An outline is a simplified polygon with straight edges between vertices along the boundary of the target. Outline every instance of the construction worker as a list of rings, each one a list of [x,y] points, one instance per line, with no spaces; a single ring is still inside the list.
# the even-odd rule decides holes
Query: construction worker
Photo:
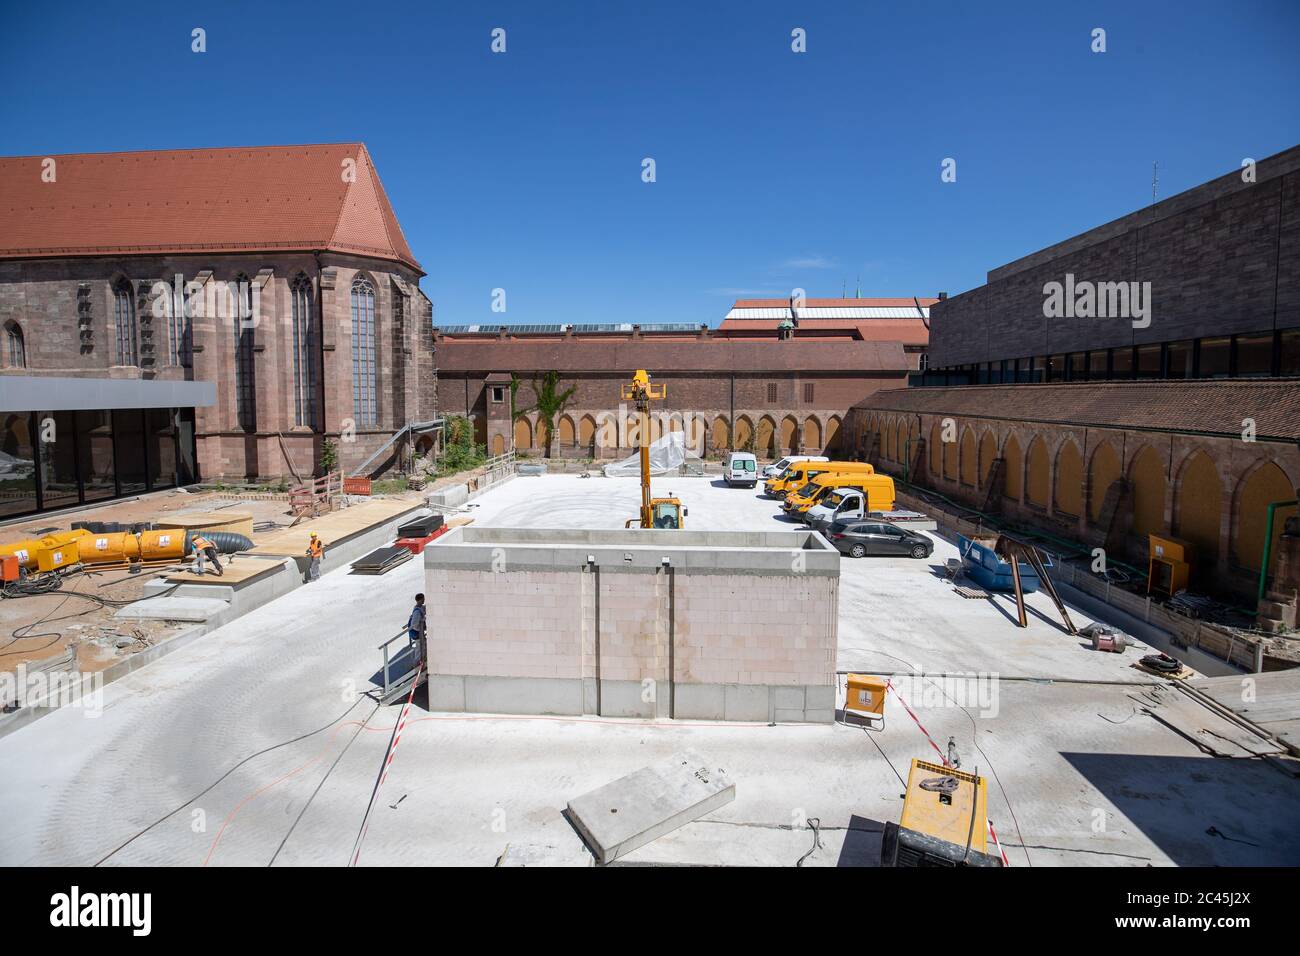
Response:
[[[205,575],[205,556],[212,561],[217,576],[223,576],[224,572],[220,561],[218,549],[213,542],[200,534],[196,533],[192,539],[192,546],[195,558],[195,573]]]
[[[324,546],[315,532],[310,532],[309,543],[305,553],[310,557],[310,563],[308,575],[308,582],[318,581],[320,574],[320,565],[324,550]]]
[[[426,660],[426,636],[427,618],[425,606],[425,596],[422,592],[415,595],[415,605],[408,619],[407,626],[409,643],[416,645],[420,661]]]

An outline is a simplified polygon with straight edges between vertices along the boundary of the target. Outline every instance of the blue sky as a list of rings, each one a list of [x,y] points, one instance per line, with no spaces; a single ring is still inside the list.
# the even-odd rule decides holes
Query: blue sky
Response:
[[[953,294],[981,283],[988,269],[1149,203],[1153,160],[1159,162],[1159,195],[1167,196],[1300,142],[1300,2],[1065,3],[660,2],[388,3],[19,3],[0,0],[5,10],[0,40],[0,152],[20,154],[363,140],[369,147],[426,279],[438,322],[718,321],[736,296],[838,293],[861,282],[863,295]],[[190,52],[190,30],[207,30],[207,53]],[[506,54],[489,52],[494,27],[506,29]],[[1091,30],[1105,28],[1107,52],[1091,53]],[[506,289],[507,313],[491,312],[492,289]],[[791,52],[791,30],[806,30],[807,53]],[[941,162],[956,159],[957,182],[940,182]],[[657,182],[641,182],[644,157],[655,158]]]

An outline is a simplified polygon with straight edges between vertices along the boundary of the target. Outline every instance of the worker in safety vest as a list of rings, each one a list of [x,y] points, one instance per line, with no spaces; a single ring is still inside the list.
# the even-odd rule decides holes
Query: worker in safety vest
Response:
[[[205,575],[205,556],[212,561],[215,571],[219,577],[224,574],[216,545],[210,540],[200,534],[195,534],[192,540],[192,545],[195,558],[195,573]]]
[[[308,575],[308,582],[319,580],[320,572],[320,565],[324,550],[324,546],[315,532],[311,532],[306,554],[310,557],[310,565]]]
[[[426,645],[425,640],[426,634],[427,618],[425,606],[425,597],[423,593],[415,595],[415,605],[408,619],[407,625],[409,642],[417,646],[420,660],[426,660]]]

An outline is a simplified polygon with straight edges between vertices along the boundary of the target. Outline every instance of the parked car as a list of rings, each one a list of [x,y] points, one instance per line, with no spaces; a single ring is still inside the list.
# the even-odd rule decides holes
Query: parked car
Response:
[[[919,559],[927,558],[933,553],[934,542],[927,536],[889,523],[853,521],[845,523],[833,523],[826,534],[827,539],[843,554],[857,558],[869,555],[886,556],[897,556],[904,555]]]
[[[756,457],[753,453],[739,452],[732,452],[728,456],[724,466],[723,475],[728,487],[735,487],[741,485],[750,488],[754,488],[758,480],[758,470]]]
[[[829,461],[828,457],[820,456],[809,456],[796,455],[784,457],[775,463],[764,466],[762,473],[763,478],[773,478],[795,463],[810,461],[821,462]]]

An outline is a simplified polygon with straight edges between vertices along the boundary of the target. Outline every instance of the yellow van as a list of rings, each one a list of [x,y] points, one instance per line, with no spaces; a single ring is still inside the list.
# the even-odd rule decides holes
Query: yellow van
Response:
[[[791,518],[799,518],[836,489],[850,489],[861,491],[865,499],[865,510],[870,511],[893,511],[895,506],[895,490],[892,478],[886,475],[855,473],[825,473],[817,476],[803,486],[791,492],[782,507]]]
[[[765,482],[765,490],[768,496],[782,498],[789,492],[801,488],[816,476],[827,473],[842,474],[874,474],[874,467],[868,463],[845,461],[800,461],[788,467],[781,474]]]

